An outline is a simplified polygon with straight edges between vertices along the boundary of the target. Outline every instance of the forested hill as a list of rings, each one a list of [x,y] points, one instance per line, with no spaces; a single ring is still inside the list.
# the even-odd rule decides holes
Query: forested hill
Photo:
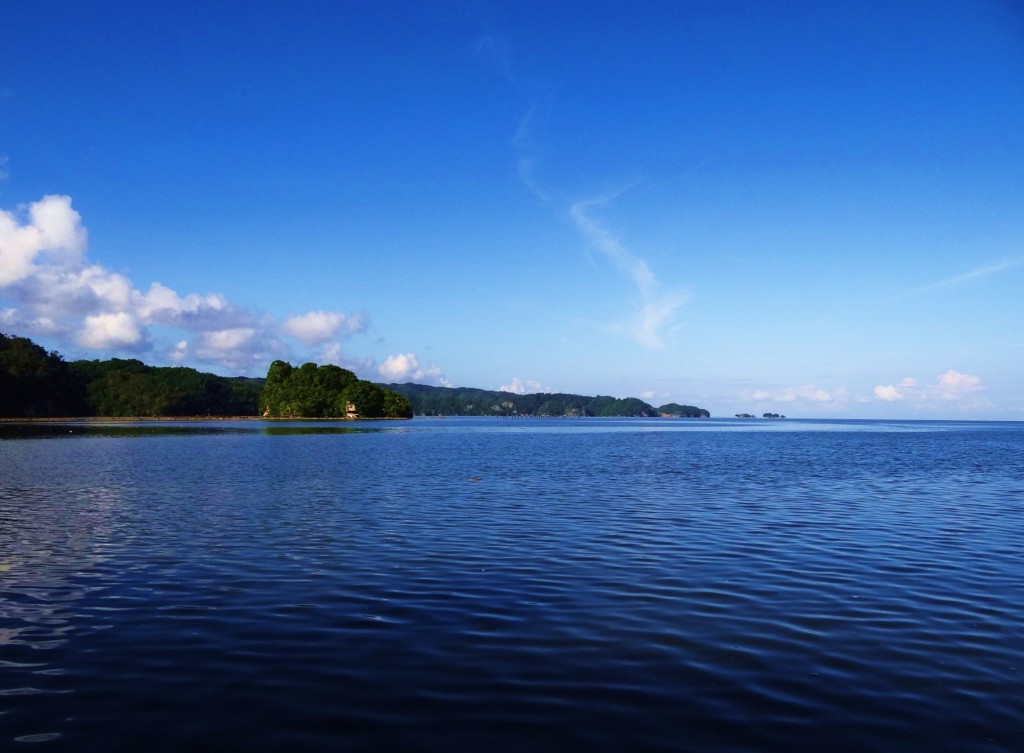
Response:
[[[28,338],[6,336],[0,332],[0,417],[44,417],[95,416],[114,417],[137,416],[255,416],[264,380],[244,377],[225,377],[185,367],[153,367],[134,359],[84,360],[67,362],[56,352],[48,352]]]
[[[608,396],[585,396],[561,393],[520,394],[471,388],[450,388],[407,383],[384,385],[389,389],[408,398],[416,415],[508,416],[525,415],[529,416],[576,417],[591,416],[614,417],[654,417],[662,414],[686,417],[710,417],[708,411],[696,407],[673,404],[657,409],[637,398],[616,398]]]

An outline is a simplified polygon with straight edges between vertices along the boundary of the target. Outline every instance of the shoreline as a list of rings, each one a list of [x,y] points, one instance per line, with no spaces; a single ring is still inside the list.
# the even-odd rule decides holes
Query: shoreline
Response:
[[[0,423],[133,423],[200,422],[227,422],[250,421],[277,422],[330,422],[349,423],[359,421],[402,421],[413,420],[409,418],[395,418],[383,417],[361,418],[282,417],[246,416],[138,416],[134,417],[118,416],[90,416],[86,417],[0,417]]]

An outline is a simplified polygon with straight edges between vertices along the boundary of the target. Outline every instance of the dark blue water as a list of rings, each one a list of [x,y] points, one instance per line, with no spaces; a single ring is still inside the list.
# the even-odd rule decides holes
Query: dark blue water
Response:
[[[758,421],[416,419],[412,422],[349,424],[173,424],[0,426],[0,748],[48,751],[311,750],[518,751],[1024,751],[1024,424]]]

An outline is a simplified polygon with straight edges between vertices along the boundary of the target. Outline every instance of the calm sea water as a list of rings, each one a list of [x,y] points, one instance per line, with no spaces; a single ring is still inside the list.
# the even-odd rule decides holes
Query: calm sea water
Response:
[[[306,750],[524,751],[1024,751],[1024,424],[776,421],[417,419],[405,423],[0,425],[0,749],[53,751]]]

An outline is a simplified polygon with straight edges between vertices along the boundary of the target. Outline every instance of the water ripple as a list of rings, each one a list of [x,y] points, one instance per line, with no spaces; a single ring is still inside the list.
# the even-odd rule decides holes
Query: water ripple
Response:
[[[1024,737],[1024,430],[1014,425],[788,424],[785,428],[741,430],[731,423],[538,422],[501,429],[501,422],[415,421],[401,430],[267,432],[241,426],[222,431],[98,432],[0,441],[0,738],[57,750],[444,750],[1013,751]]]

